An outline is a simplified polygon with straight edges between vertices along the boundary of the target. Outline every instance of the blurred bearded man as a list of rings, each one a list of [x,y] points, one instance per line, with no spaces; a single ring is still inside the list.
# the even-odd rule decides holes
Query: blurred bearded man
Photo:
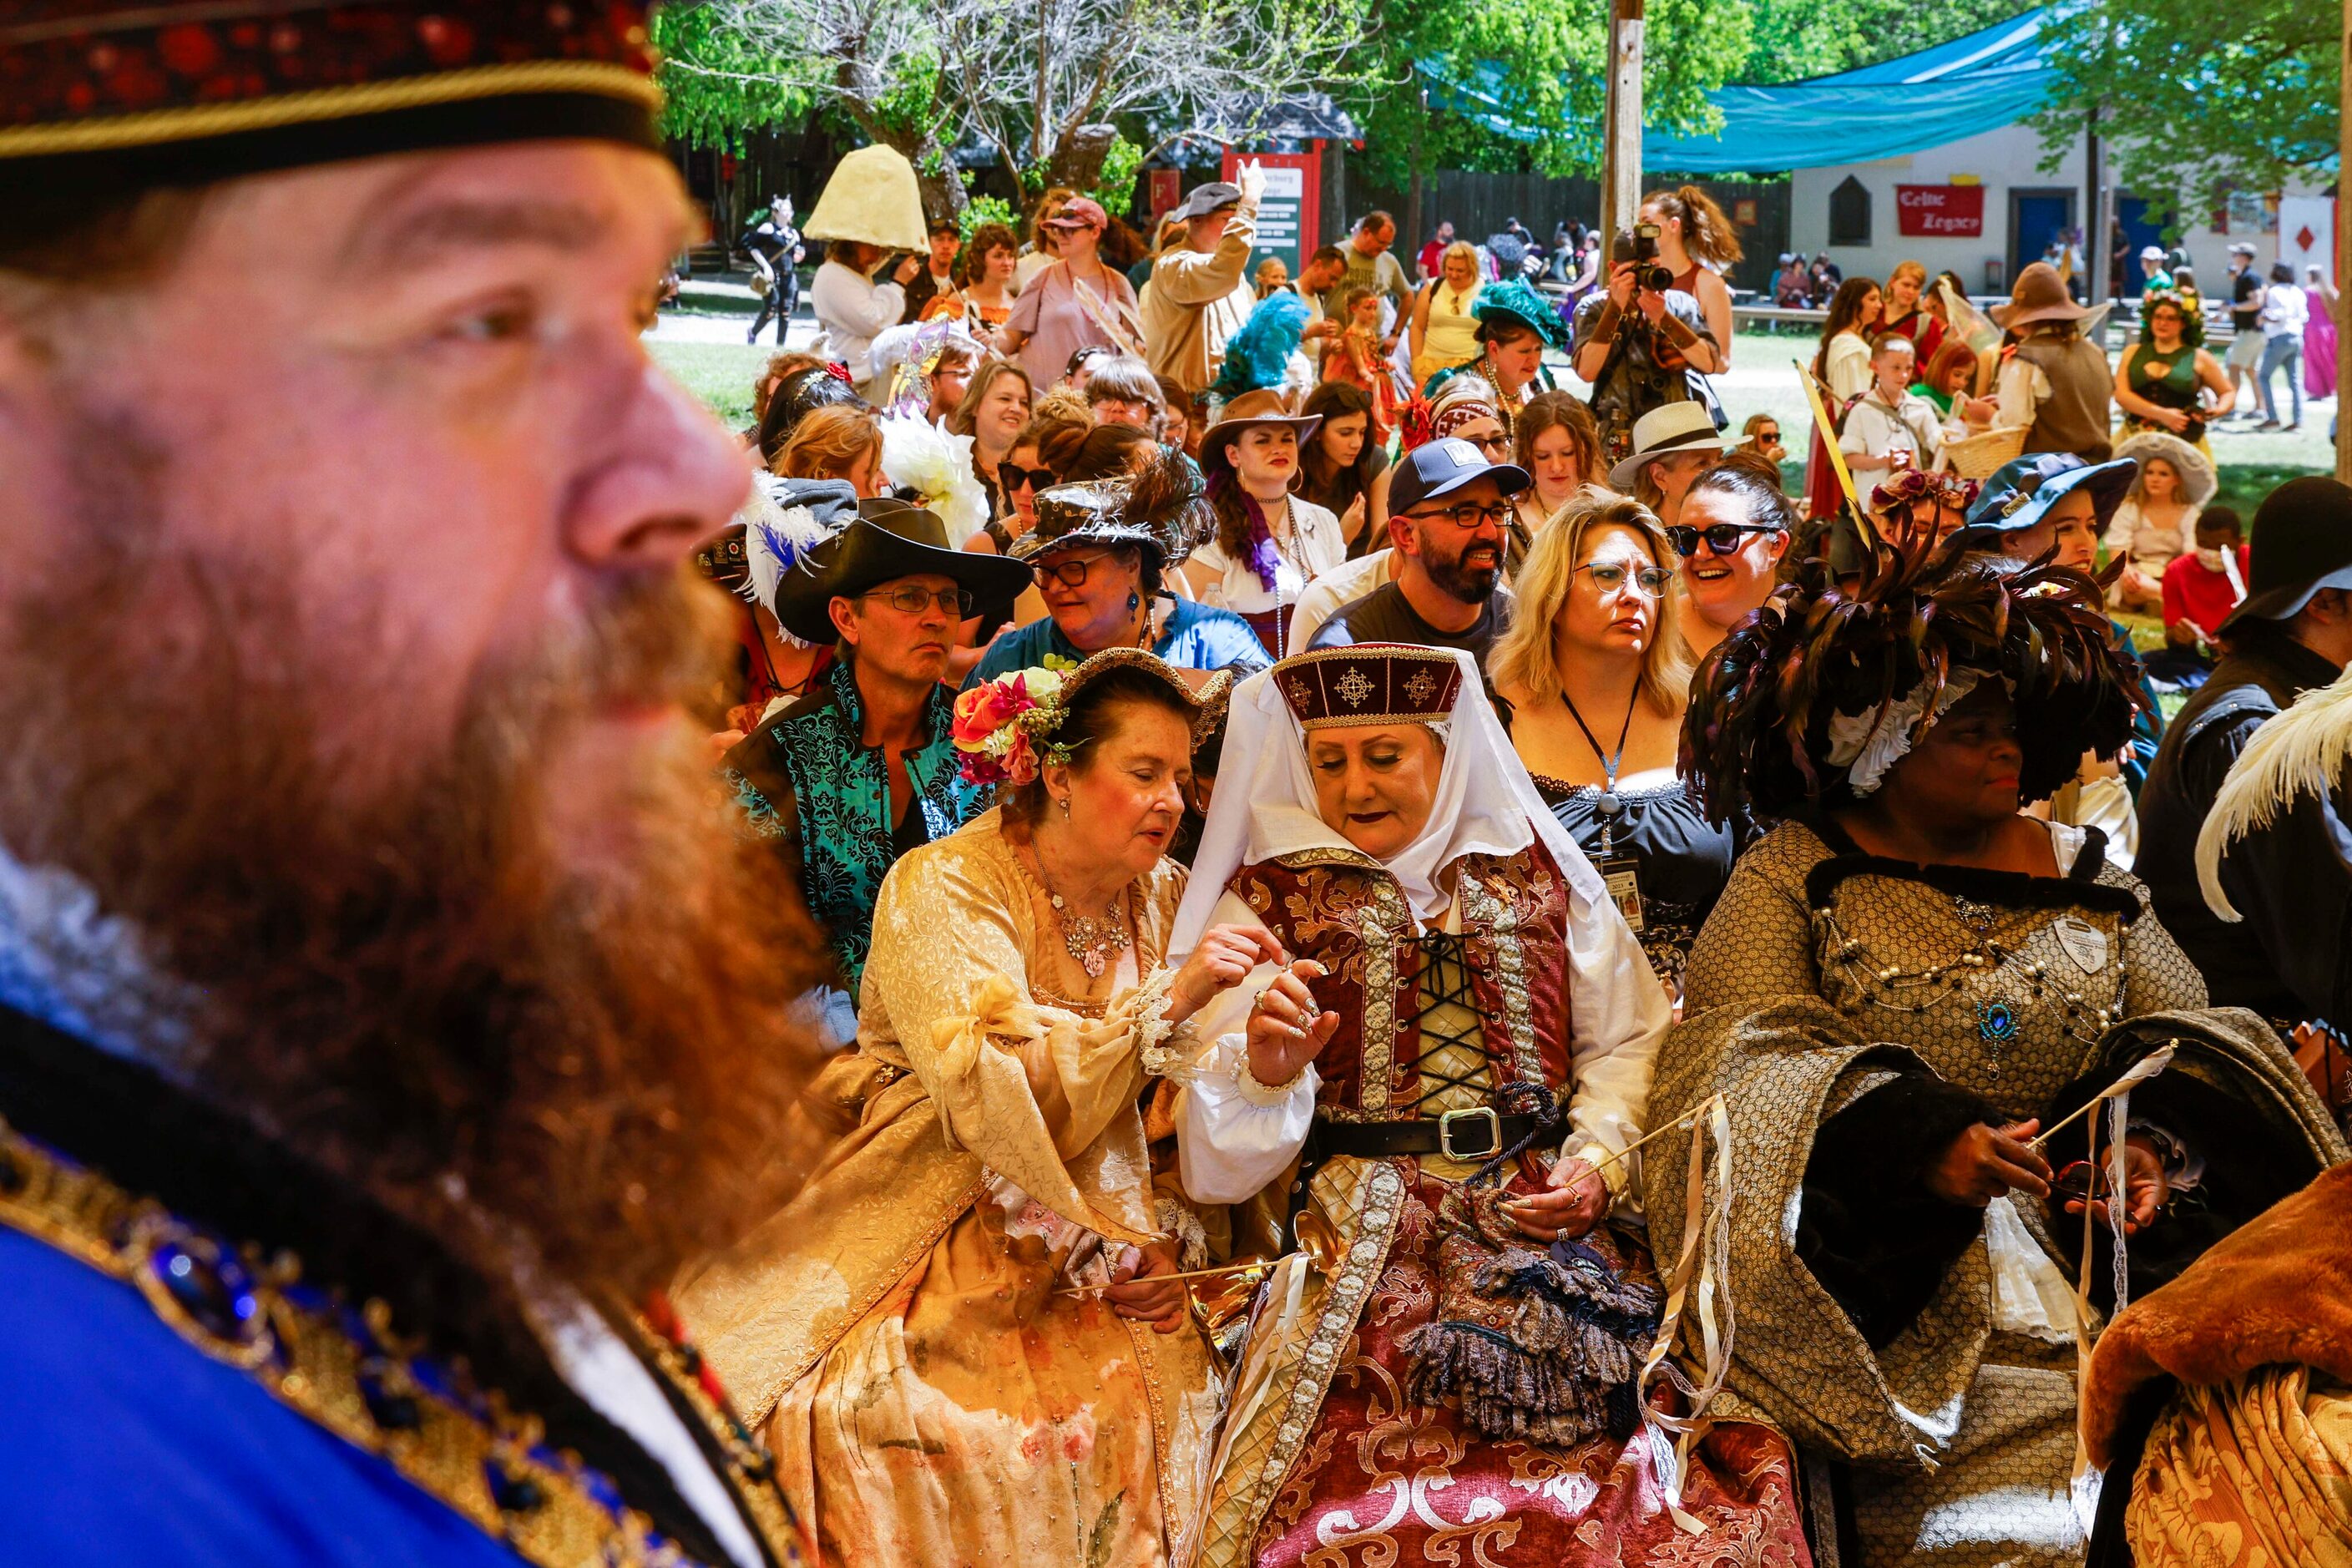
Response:
[[[818,946],[801,914],[773,910],[677,701],[707,674],[709,598],[679,568],[747,498],[748,468],[726,434],[651,365],[640,340],[666,264],[690,237],[683,188],[661,155],[641,10],[625,6],[250,4],[0,7],[0,1535],[12,1560],[46,1563],[779,1563],[793,1561],[782,1502],[657,1291],[680,1262],[773,1212],[782,1117],[804,1073],[787,1012]]]

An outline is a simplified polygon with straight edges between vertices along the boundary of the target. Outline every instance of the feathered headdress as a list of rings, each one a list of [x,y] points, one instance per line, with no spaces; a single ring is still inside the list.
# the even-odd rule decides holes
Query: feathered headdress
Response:
[[[1250,391],[1278,388],[1284,384],[1290,357],[1299,347],[1310,312],[1305,299],[1288,290],[1279,290],[1258,302],[1243,326],[1227,341],[1221,374],[1209,390],[1228,401]]]
[[[959,542],[979,531],[989,521],[988,506],[971,458],[971,437],[951,434],[918,415],[887,415],[879,422],[883,437],[882,470],[892,485],[910,493],[913,503],[938,515],[948,529],[950,540]]]
[[[746,577],[737,591],[746,599],[779,616],[778,590],[787,573],[814,569],[808,556],[815,547],[836,536],[856,515],[856,492],[843,481],[799,479],[763,476],[751,501],[743,510]],[[794,646],[808,646],[804,640],[780,627],[782,636]]]
[[[2139,698],[2136,675],[2116,646],[2095,582],[2080,572],[2047,563],[2024,566],[1958,549],[1957,541],[1928,553],[1882,546],[1865,563],[1859,586],[1843,590],[1824,561],[1807,561],[1797,581],[1723,640],[1699,668],[1683,731],[1680,764],[1715,821],[1727,821],[1742,809],[1777,818],[1808,804],[1842,807],[1861,797],[1965,689],[1995,676],[2008,687],[2017,709],[2023,800],[2045,799],[2075,775],[2084,749],[2108,753],[2125,743]]]

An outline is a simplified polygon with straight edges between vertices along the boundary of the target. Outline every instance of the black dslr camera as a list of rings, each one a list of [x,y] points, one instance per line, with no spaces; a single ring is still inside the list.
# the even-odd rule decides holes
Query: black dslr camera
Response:
[[[1675,277],[1672,271],[1659,261],[1658,242],[1661,227],[1655,224],[1643,223],[1634,225],[1631,257],[1620,259],[1630,259],[1634,267],[1634,277],[1637,288],[1662,294],[1674,286]]]

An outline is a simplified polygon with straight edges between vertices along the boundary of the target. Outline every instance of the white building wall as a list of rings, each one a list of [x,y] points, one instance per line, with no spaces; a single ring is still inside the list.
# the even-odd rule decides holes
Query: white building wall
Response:
[[[1791,246],[1808,256],[1826,250],[1845,273],[1884,279],[1900,259],[1918,259],[1933,273],[1949,268],[1975,292],[2006,292],[2011,281],[2010,207],[2012,190],[2064,189],[2074,193],[2075,222],[2087,226],[2084,200],[2085,151],[2079,139],[2053,170],[2042,172],[2041,138],[2031,126],[2020,122],[1917,153],[1868,163],[1803,169],[1791,172]],[[1984,187],[1984,233],[1979,237],[1907,237],[1900,235],[1895,187],[1902,184],[1948,185],[1972,178]],[[2279,233],[2220,234],[2204,226],[2209,215],[2198,212],[2180,241],[2191,254],[2200,289],[2210,297],[2227,274],[2228,245],[2242,239],[2257,246],[2257,263],[2265,268],[2281,255]],[[1831,246],[1829,240],[1831,194],[1850,175],[1860,180],[1872,196],[1871,240],[1866,246]],[[2287,196],[2315,197],[2317,187],[2290,189]],[[1999,263],[1998,284],[1988,280],[1987,262]],[[2295,204],[2289,213],[2312,211],[2308,205]],[[2290,259],[2302,255],[2289,240]]]

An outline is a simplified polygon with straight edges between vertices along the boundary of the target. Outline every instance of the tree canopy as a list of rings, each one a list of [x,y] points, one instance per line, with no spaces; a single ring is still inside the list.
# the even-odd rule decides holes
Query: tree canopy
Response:
[[[916,165],[934,213],[955,213],[964,205],[961,183],[949,175],[950,152],[973,142],[992,149],[1029,184],[1097,185],[1114,156],[1140,161],[1118,151],[1123,129],[1147,140],[1194,131],[1221,140],[1244,141],[1293,94],[1350,79],[1375,0],[704,0],[668,10],[690,47],[670,61],[671,79],[719,98],[772,71],[806,100],[844,113],[866,138],[899,148]]]
[[[2202,213],[2225,185],[2271,191],[2299,178],[2324,180],[2331,174],[2337,148],[2342,63],[2339,7],[2309,0],[2235,0],[2224,13],[2181,6],[2169,0],[2100,0],[2055,16],[2045,37],[2063,85],[2062,100],[2041,121],[2046,141],[2054,147],[2081,135],[2095,106],[2121,184],[2180,215]]]

